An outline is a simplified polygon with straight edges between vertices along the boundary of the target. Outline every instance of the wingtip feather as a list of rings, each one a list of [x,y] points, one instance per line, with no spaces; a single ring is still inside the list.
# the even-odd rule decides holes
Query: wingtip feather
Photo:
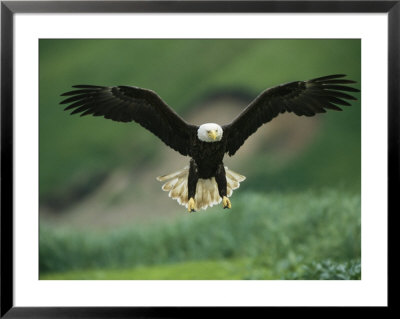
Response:
[[[316,78],[310,80],[309,82],[315,82],[327,80],[332,79],[341,78],[346,76],[346,74],[331,74],[333,75],[324,76]]]

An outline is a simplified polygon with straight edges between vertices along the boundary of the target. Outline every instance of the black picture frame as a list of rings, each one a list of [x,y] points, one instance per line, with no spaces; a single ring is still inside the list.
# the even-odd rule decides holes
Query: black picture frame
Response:
[[[207,316],[211,314],[215,316],[237,314],[243,311],[247,314],[249,310],[268,313],[282,311],[276,307],[244,309],[211,308],[159,307],[150,308],[138,307],[15,307],[13,301],[13,106],[13,21],[15,13],[118,13],[122,12],[193,13],[207,12],[211,13],[238,12],[254,13],[258,12],[285,13],[388,13],[388,19],[388,184],[388,210],[389,228],[391,215],[396,212],[399,181],[399,158],[400,130],[398,124],[399,120],[400,84],[400,0],[395,1],[1,1],[1,314],[1,318],[133,318],[166,318]],[[383,309],[390,309],[391,299],[389,294],[388,306]],[[296,308],[300,315],[306,308]],[[390,251],[390,236],[393,232],[389,232],[388,245]]]

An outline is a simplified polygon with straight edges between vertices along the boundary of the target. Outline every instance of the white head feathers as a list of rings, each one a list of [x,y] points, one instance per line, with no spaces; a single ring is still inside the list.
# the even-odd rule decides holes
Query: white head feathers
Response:
[[[206,142],[217,142],[221,140],[223,135],[223,131],[220,125],[213,123],[205,123],[200,126],[197,132],[197,137],[198,135],[199,140]]]

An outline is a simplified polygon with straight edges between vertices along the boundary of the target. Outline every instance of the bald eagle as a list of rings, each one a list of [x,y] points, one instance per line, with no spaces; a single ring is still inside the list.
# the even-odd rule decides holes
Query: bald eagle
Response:
[[[307,81],[296,81],[276,86],[263,91],[230,123],[222,126],[214,123],[206,123],[199,126],[187,123],[154,92],[150,90],[131,86],[118,86],[110,87],[90,85],[74,85],[74,90],[61,94],[68,97],[59,103],[68,105],[64,110],[73,110],[71,114],[102,116],[107,119],[122,122],[134,121],[153,133],[167,145],[182,155],[191,157],[189,165],[176,172],[156,178],[163,183],[162,189],[169,192],[169,196],[187,208],[189,212],[210,207],[223,201],[223,208],[232,208],[229,198],[245,177],[225,167],[223,163],[224,154],[233,156],[249,136],[255,133],[257,129],[281,113],[292,112],[299,116],[313,116],[318,113],[324,113],[328,109],[342,111],[339,106],[351,106],[346,100],[357,100],[353,96],[344,92],[359,92],[359,90],[347,85],[356,82],[345,78],[344,73],[315,78]]]

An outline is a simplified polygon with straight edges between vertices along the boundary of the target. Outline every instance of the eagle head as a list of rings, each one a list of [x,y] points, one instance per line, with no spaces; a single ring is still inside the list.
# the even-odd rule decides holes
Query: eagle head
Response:
[[[197,132],[198,139],[204,142],[217,142],[221,140],[223,135],[223,131],[220,125],[213,123],[205,123],[200,126]]]

